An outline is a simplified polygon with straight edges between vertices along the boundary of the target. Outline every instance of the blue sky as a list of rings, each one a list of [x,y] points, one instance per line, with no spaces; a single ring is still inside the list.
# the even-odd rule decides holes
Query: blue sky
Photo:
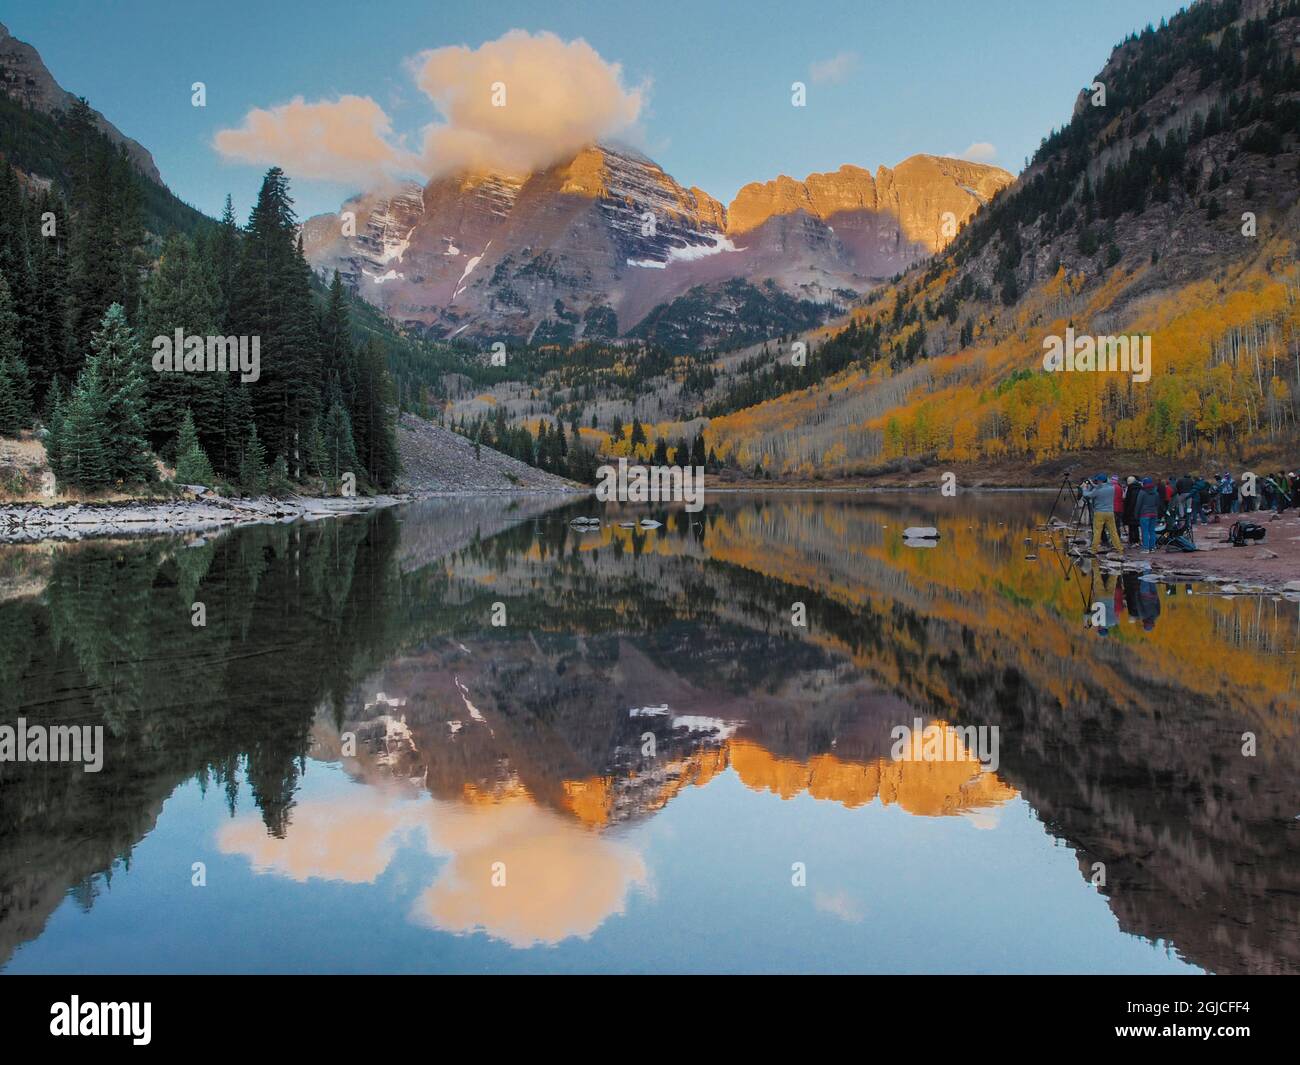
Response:
[[[208,0],[202,3],[173,0],[47,0],[0,12],[13,35],[34,45],[64,88],[85,96],[126,133],[150,148],[166,181],[180,197],[214,215],[230,191],[241,219],[246,216],[264,166],[225,161],[211,146],[218,129],[238,127],[250,109],[285,103],[297,95],[311,101],[349,94],[371,97],[392,120],[393,135],[413,138],[439,115],[430,99],[419,91],[404,60],[426,49],[452,45],[480,46],[515,28],[586,40],[605,61],[620,63],[625,86],[647,86],[638,126],[641,147],[676,178],[729,202],[741,185],[785,173],[798,178],[847,163],[870,167],[895,164],[912,153],[961,154],[974,143],[994,146],[988,160],[1016,173],[1047,131],[1067,120],[1075,96],[1126,34],[1174,13],[1181,5],[1170,0],[985,0],[981,3],[861,0],[623,3],[395,0],[366,5],[338,0]],[[300,216],[333,209],[355,186],[300,179],[288,166]],[[791,82],[808,84],[807,107],[791,107]],[[190,85],[207,83],[207,108],[191,107]]]

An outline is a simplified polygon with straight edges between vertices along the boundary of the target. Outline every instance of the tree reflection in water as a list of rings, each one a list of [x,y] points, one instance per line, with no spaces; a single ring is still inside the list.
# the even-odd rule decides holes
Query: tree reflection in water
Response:
[[[1214,972],[1289,972],[1300,968],[1293,833],[1297,804],[1297,604],[1268,598],[1224,598],[1069,566],[1033,530],[1047,506],[1038,497],[887,498],[852,495],[716,496],[701,514],[656,508],[659,530],[605,526],[579,533],[567,521],[595,506],[527,500],[438,501],[326,523],[242,529],[190,545],[175,539],[0,550],[0,720],[105,725],[109,743],[101,774],[25,762],[0,765],[0,959],[34,938],[69,891],[87,908],[157,820],[163,801],[188,779],[223,794],[232,814],[218,846],[277,876],[371,882],[406,837],[449,859],[407,917],[450,932],[479,928],[517,947],[589,934],[648,881],[643,858],[619,839],[620,827],[651,818],[684,791],[731,772],[750,790],[858,807],[883,802],[918,816],[984,816],[1018,794],[1076,855],[1082,877],[1104,862],[1107,900],[1125,931],[1174,944],[1184,957]],[[997,774],[971,761],[893,762],[889,730],[916,717],[953,725],[998,726],[1002,743]],[[366,787],[367,799],[299,801],[307,761],[335,762]],[[515,879],[496,892],[469,871],[503,853]],[[939,548],[912,551],[897,534],[907,524],[938,525]],[[790,625],[792,603],[806,604],[808,627]],[[206,627],[191,625],[192,603],[205,603]],[[1257,756],[1241,756],[1245,732],[1257,736]],[[237,808],[243,782],[254,809]],[[509,622],[489,623],[498,602]]]

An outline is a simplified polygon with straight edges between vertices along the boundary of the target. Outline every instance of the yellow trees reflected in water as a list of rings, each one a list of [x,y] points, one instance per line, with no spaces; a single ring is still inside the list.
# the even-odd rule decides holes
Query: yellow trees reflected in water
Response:
[[[820,834],[825,854],[859,853],[885,832],[928,840],[960,834],[974,847],[1016,853],[1024,833],[967,834],[967,827],[1013,826],[1029,810],[1070,852],[1041,859],[1079,864],[1074,886],[1090,893],[1093,864],[1107,866],[1106,899],[1124,932],[1169,942],[1211,971],[1295,971],[1297,874],[1289,839],[1296,809],[1297,604],[1284,598],[1233,598],[1068,568],[1036,531],[1050,501],[1028,496],[718,495],[699,516],[659,507],[660,529],[622,529],[615,511],[598,534],[574,534],[568,520],[592,508],[573,501],[548,514],[513,501],[434,501],[349,521],[237,531],[195,547],[155,541],[62,551],[43,568],[41,593],[0,602],[0,700],[12,717],[103,721],[111,742],[103,773],[69,776],[35,764],[6,767],[0,894],[17,901],[0,924],[0,963],[40,932],[70,887],[87,905],[158,820],[215,840],[242,882],[261,875],[263,891],[222,895],[223,907],[374,905],[348,934],[382,936],[384,923],[401,929],[399,950],[424,950],[426,927],[518,948],[580,940],[628,919],[599,949],[693,901],[717,859],[695,833],[725,837],[738,857],[767,869],[782,833]],[[963,749],[945,761],[895,760],[891,732],[916,720],[1001,739],[994,773]],[[875,920],[843,878],[813,885],[815,910],[849,923]],[[901,544],[904,526],[937,525],[938,544],[925,552]],[[204,796],[203,818],[166,798],[193,780]],[[772,912],[765,873],[746,883],[755,907]],[[1108,604],[1106,638],[1085,623],[1098,599]],[[208,604],[209,627],[190,626],[191,602]],[[1245,731],[1257,738],[1257,756],[1242,756]],[[492,624],[497,602],[507,607],[508,624]]]
[[[709,747],[662,769],[664,782],[647,809],[661,809],[685,787],[705,785],[729,767],[750,790],[774,794],[785,800],[802,795],[856,809],[878,800],[883,805],[897,805],[908,813],[920,816],[951,816],[994,807],[1016,796],[1016,790],[982,767],[973,752],[959,745],[953,759],[894,761],[885,757],[862,762],[825,753],[804,759],[775,755],[756,742],[734,737],[718,747]],[[586,825],[601,828],[613,822],[616,791],[610,776],[565,782],[568,811]],[[939,725],[949,735],[955,734],[949,725]]]
[[[1017,796],[1016,790],[1002,781],[997,774],[984,769],[971,751],[962,748],[955,759],[893,761],[883,758],[864,764],[840,759],[832,754],[817,755],[805,762],[774,756],[756,744],[741,741],[731,743],[731,763],[742,781],[752,789],[772,792],[786,799],[805,793],[817,800],[837,802],[853,809],[877,800],[884,806],[896,805],[910,814],[929,817],[961,815],[995,807]]]

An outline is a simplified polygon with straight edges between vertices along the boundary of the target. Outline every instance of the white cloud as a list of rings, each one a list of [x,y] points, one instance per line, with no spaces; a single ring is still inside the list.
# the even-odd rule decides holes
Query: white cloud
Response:
[[[421,153],[410,153],[393,133],[391,118],[373,98],[350,95],[310,103],[298,96],[287,104],[249,110],[240,127],[218,131],[212,145],[225,158],[245,163],[282,166],[292,177],[369,184],[400,174],[419,173],[426,177],[469,170],[488,170],[523,175],[568,157],[587,145],[635,129],[649,86],[625,87],[621,65],[604,60],[585,40],[564,41],[553,33],[512,30],[476,48],[453,46],[424,51],[408,60],[405,67],[442,118],[425,127]]]
[[[445,118],[426,129],[423,158],[429,175],[472,169],[488,169],[523,175],[570,156],[587,145],[629,129],[639,119],[646,87],[625,88],[620,64],[607,62],[583,39],[566,42],[548,31],[533,35],[521,30],[513,30],[474,49],[456,45],[424,52],[410,61],[418,84]],[[503,93],[505,106],[496,106]]]
[[[857,66],[858,58],[856,53],[845,51],[827,59],[816,61],[810,64],[810,76],[813,83],[826,84],[837,84],[843,82],[851,71]]]
[[[860,924],[865,916],[864,908],[861,903],[842,890],[831,892],[819,890],[814,893],[814,907],[847,923]]]
[[[301,96],[267,109],[255,108],[249,111],[240,127],[218,131],[212,144],[225,159],[259,165],[281,165],[292,177],[344,182],[371,183],[412,166],[416,159],[393,141],[390,119],[379,104],[369,97],[345,95],[334,101],[306,102]]]
[[[952,153],[952,157],[974,162],[987,163],[996,157],[997,151],[994,145],[988,142],[974,142],[963,151],[956,153]]]

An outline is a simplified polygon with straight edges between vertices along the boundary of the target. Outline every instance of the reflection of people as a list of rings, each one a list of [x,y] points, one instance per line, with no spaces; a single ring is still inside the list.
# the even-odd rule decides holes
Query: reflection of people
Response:
[[[1117,585],[1117,609],[1125,609],[1133,620],[1137,620],[1139,613],[1139,604],[1140,580],[1138,574],[1132,571],[1125,571]],[[1123,597],[1122,603],[1118,598],[1122,593]]]
[[[1092,504],[1092,527],[1093,531],[1091,550],[1095,553],[1101,548],[1103,532],[1108,537],[1110,546],[1106,550],[1119,549],[1120,540],[1114,512],[1116,490],[1105,473],[1098,473],[1094,478],[1092,486],[1086,490],[1086,495]]]
[[[1089,616],[1091,620],[1095,621],[1096,607],[1100,605],[1102,617],[1100,624],[1094,624],[1098,636],[1104,637],[1108,635],[1110,629],[1116,625],[1116,612],[1113,602],[1101,599],[1094,606]]]
[[[1138,594],[1138,611],[1144,630],[1149,631],[1153,629],[1161,611],[1161,606],[1157,582],[1140,580]]]

